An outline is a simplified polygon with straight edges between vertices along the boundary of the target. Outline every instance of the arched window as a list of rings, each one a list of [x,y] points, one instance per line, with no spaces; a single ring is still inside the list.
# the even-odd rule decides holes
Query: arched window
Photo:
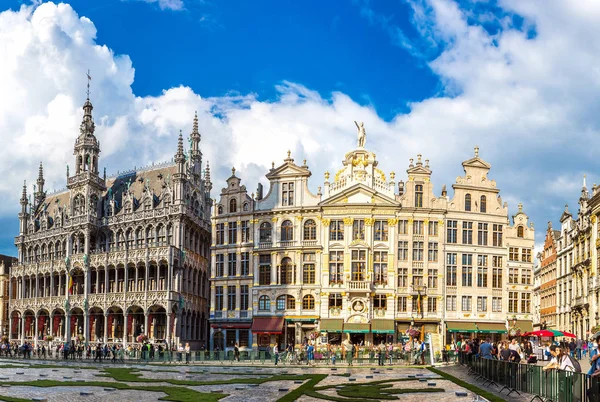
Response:
[[[270,310],[270,299],[268,296],[264,295],[259,297],[259,304],[258,309],[261,311],[266,311]]]
[[[422,207],[423,207],[423,185],[415,185],[415,207],[419,208]]]
[[[236,199],[231,199],[229,203],[229,213],[233,213],[237,212],[237,203]]]
[[[124,211],[127,215],[128,214],[132,212],[132,209],[131,202],[127,201],[124,206]]]
[[[292,241],[293,239],[293,225],[291,221],[287,220],[282,223],[281,228],[281,241]]]
[[[148,211],[152,209],[153,200],[152,200],[151,196],[147,196],[145,200],[144,201],[144,209]]]
[[[292,261],[289,257],[282,258],[280,269],[280,284],[284,285],[285,284],[294,284],[294,272]]]
[[[310,219],[304,223],[304,233],[303,231],[304,240],[316,240],[316,224],[314,220]]]
[[[289,310],[293,310],[296,308],[296,304],[295,298],[291,295],[287,295],[286,298],[286,309]]]
[[[486,213],[487,207],[487,200],[485,195],[482,195],[480,198],[480,212],[485,213]]]
[[[217,211],[218,215],[219,215],[223,214],[223,208],[220,204],[217,208]]]
[[[249,203],[247,202],[246,201],[243,205],[243,210],[244,212],[248,212],[249,210]]]
[[[466,194],[465,197],[465,211],[471,211],[471,196],[470,194]]]
[[[310,295],[305,295],[303,298],[302,308],[305,310],[314,310],[315,305],[315,301],[313,296],[309,294]]]
[[[259,242],[262,243],[268,243],[272,241],[272,227],[270,223],[268,222],[264,222],[260,224],[259,233]]]
[[[286,295],[282,295],[276,298],[276,309],[279,310],[285,310],[286,306]]]
[[[524,237],[524,227],[522,226],[518,226],[517,229],[517,237],[522,238]]]
[[[73,215],[76,216],[83,214],[85,210],[85,200],[83,195],[79,194],[74,198],[73,203]]]

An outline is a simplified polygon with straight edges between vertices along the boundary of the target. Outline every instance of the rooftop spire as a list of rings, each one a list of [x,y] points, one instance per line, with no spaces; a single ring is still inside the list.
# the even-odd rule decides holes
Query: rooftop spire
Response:
[[[193,129],[192,134],[198,134],[199,136],[198,125],[198,118],[197,111],[195,111],[195,114],[193,124]]]
[[[212,184],[210,176],[210,166],[208,160],[206,166],[204,179],[205,183],[205,187],[209,193],[212,188]]]

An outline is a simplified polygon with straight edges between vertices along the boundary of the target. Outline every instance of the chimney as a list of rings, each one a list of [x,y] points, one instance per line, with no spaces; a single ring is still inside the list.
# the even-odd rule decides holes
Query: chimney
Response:
[[[260,182],[257,187],[256,200],[262,200],[263,196],[263,186]]]

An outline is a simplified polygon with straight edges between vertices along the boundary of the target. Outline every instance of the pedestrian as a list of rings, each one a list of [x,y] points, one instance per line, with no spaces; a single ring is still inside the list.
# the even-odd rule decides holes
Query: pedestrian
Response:
[[[274,347],[273,348],[273,352],[275,360],[275,365],[278,365],[279,359],[279,354],[278,343],[275,343]]]
[[[240,354],[239,350],[238,343],[235,343],[234,346],[234,361],[240,361]]]
[[[354,346],[352,342],[353,341],[349,341],[346,353],[346,358],[348,366],[352,366],[353,364]]]
[[[377,350],[378,356],[378,366],[384,366],[385,356],[385,349],[386,351],[385,345],[383,341],[381,341],[380,345],[379,345]]]
[[[185,348],[186,360],[186,364],[189,364],[190,362],[190,352],[191,354],[190,344],[188,343],[187,342]]]

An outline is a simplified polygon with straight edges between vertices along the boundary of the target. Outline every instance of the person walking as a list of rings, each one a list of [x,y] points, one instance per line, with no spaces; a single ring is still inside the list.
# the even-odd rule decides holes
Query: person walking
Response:
[[[240,355],[239,348],[237,343],[235,343],[234,346],[234,361],[240,361]]]
[[[273,348],[273,352],[275,360],[275,365],[278,365],[279,359],[279,352],[278,343],[275,343],[274,347]]]
[[[386,349],[384,344],[382,340],[380,344],[378,347],[378,365],[380,366],[384,366],[385,353],[385,349]]]
[[[354,351],[355,349],[353,344],[352,341],[349,341],[346,353],[346,359],[349,367],[353,365]]]
[[[185,348],[186,360],[186,364],[188,364],[190,363],[191,351],[190,344],[188,343],[187,342]]]

